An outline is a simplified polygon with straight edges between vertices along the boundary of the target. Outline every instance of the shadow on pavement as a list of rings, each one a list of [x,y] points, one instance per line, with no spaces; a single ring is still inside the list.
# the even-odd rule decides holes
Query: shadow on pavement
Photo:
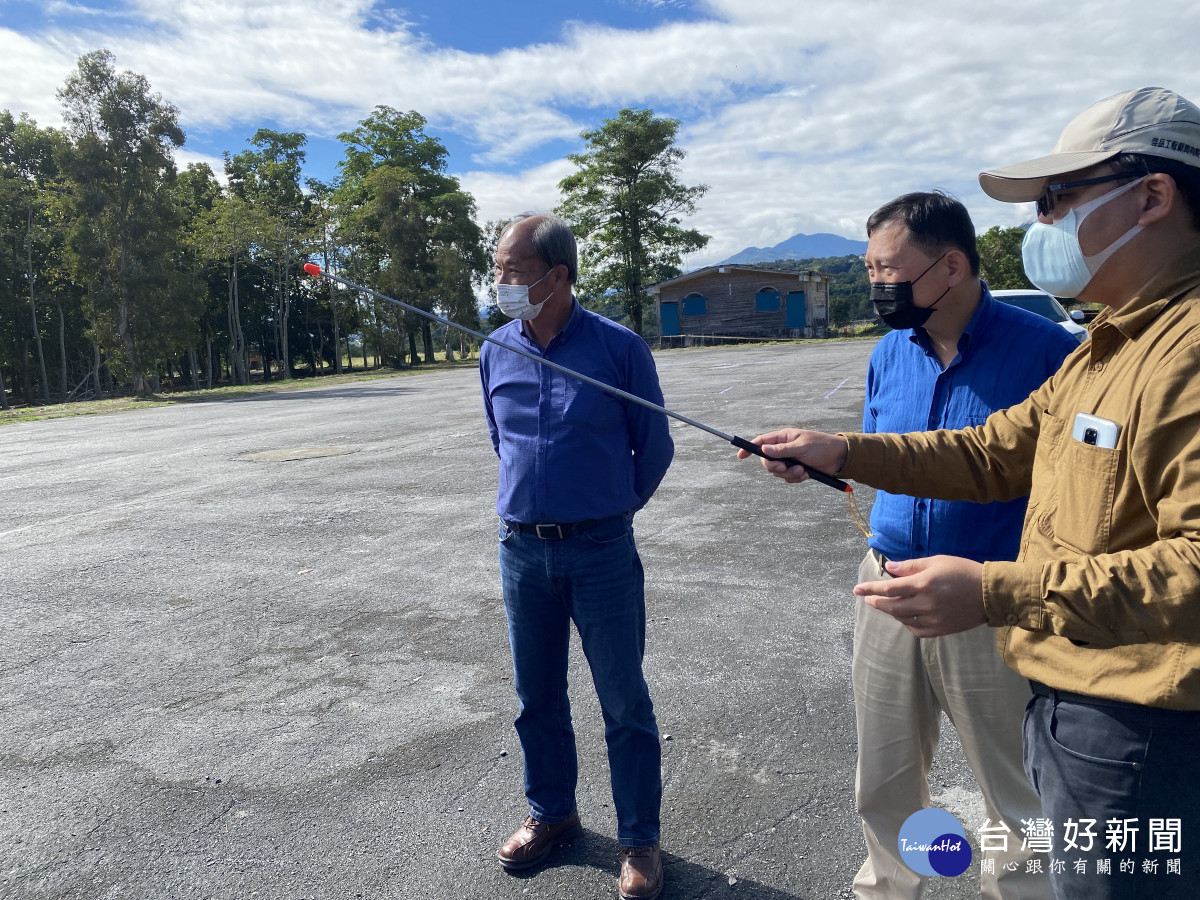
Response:
[[[368,398],[379,399],[407,394],[426,393],[428,388],[393,385],[377,385],[369,383],[362,386],[331,386],[327,388],[307,388],[302,385],[277,391],[235,396],[217,396],[188,398],[185,402],[192,404],[198,404],[232,402],[261,402],[333,399],[347,400]]]
[[[695,863],[663,850],[664,887],[659,900],[700,900],[704,898],[733,896],[758,900],[808,900],[801,896],[740,878],[731,886],[727,874]],[[584,828],[583,835],[554,849],[546,863],[527,870],[507,872],[509,877],[520,880],[536,879],[540,873],[544,877],[554,877],[549,873],[560,867],[590,868],[596,870],[596,880],[610,879],[613,886],[613,896],[617,897],[616,884],[619,873],[620,846],[614,839]]]

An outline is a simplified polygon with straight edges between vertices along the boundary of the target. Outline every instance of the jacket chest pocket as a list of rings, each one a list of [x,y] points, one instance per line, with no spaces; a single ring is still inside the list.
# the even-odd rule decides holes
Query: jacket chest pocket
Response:
[[[1074,439],[1064,427],[1060,438],[1054,474],[1057,490],[1057,504],[1052,523],[1052,538],[1065,547],[1089,555],[1109,552],[1109,548],[1119,448],[1106,448],[1089,445]]]

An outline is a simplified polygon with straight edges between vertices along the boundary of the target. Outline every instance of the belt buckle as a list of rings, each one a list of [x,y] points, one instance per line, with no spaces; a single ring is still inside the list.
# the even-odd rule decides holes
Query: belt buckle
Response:
[[[564,537],[561,524],[535,524],[535,533],[538,538],[543,539],[560,539]],[[544,528],[549,531],[544,535],[542,529]],[[548,529],[554,529],[553,533]]]

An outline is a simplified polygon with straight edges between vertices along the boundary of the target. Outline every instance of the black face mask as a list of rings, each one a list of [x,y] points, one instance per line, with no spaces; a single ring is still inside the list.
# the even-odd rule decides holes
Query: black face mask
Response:
[[[925,324],[934,311],[934,307],[949,292],[949,286],[928,308],[916,307],[913,298],[913,285],[918,281],[947,254],[943,255],[937,259],[913,281],[897,282],[871,282],[870,297],[879,318],[889,327],[895,329],[917,328]]]

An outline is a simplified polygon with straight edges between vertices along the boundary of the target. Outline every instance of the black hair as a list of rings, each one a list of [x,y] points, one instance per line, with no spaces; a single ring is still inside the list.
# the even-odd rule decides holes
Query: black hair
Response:
[[[940,191],[910,193],[897,197],[882,206],[869,216],[866,229],[869,237],[878,228],[889,222],[898,221],[908,229],[910,242],[928,256],[937,257],[951,249],[961,250],[968,259],[972,275],[978,276],[980,263],[974,226],[964,205],[958,200]]]
[[[1108,162],[1119,171],[1126,170],[1139,173],[1161,173],[1169,175],[1173,180],[1184,205],[1190,212],[1193,228],[1200,231],[1200,168],[1178,160],[1138,153],[1122,153]]]

